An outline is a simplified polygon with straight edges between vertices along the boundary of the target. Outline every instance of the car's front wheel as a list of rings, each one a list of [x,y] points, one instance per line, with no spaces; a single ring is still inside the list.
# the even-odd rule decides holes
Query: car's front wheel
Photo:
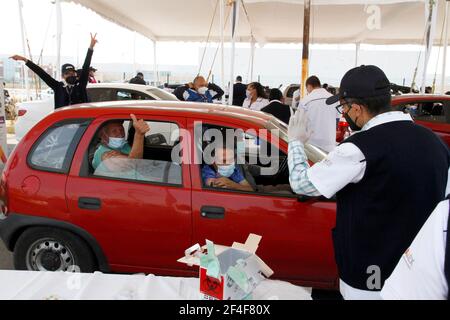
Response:
[[[77,236],[69,232],[55,228],[45,227],[36,227],[25,230],[19,238],[14,249],[14,265],[17,270],[46,271],[59,271],[82,272],[88,273],[96,270],[94,257],[90,249],[84,241]]]

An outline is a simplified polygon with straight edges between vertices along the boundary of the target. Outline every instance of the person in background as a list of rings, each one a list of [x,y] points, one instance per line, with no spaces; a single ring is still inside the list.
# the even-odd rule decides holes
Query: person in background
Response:
[[[277,118],[284,123],[288,124],[293,112],[289,105],[284,104],[284,100],[282,92],[278,89],[274,88],[270,90],[269,101],[271,102],[265,107],[260,110],[262,111],[271,114]]]
[[[267,98],[264,87],[258,82],[253,82],[249,84],[248,83],[246,95],[248,97],[244,100],[243,107],[246,108],[253,110],[258,111],[265,107],[269,104],[269,100]]]
[[[308,196],[332,198],[335,194],[337,203],[336,226],[332,231],[335,256],[340,280],[340,291],[344,299],[381,299],[380,292],[401,257],[439,202],[443,200],[448,189],[450,158],[449,150],[442,140],[430,130],[415,123],[410,115],[392,109],[390,83],[383,71],[377,67],[367,65],[349,70],[341,80],[339,95],[327,98],[327,104],[332,105],[339,101],[339,109],[355,133],[343,142],[322,161],[310,167],[304,146],[312,135],[306,111],[301,108],[291,119],[288,131],[289,142],[288,161],[291,187],[295,193]]]
[[[236,82],[233,86],[233,106],[241,106],[242,108],[245,98],[246,100],[246,91],[247,87],[246,85],[242,83],[242,77],[237,75]]]
[[[97,69],[91,66],[89,69],[89,83],[99,83],[95,77],[95,72],[96,74]]]
[[[317,76],[311,76],[306,81],[306,89],[308,93],[300,102],[299,107],[305,110],[313,132],[309,142],[327,152],[331,152],[336,146],[336,134],[337,126],[340,116],[336,109],[337,103],[333,105],[327,105],[326,100],[332,96],[327,90],[322,88],[320,81]]]
[[[212,83],[207,83],[206,79],[202,76],[197,76],[192,82],[182,86],[178,87],[174,92],[178,99],[182,101],[196,102],[209,103],[213,103],[214,100],[218,100],[224,95],[224,91],[218,86]]]
[[[11,59],[18,61],[24,61],[28,67],[40,77],[54,92],[54,99],[55,109],[76,104],[85,103],[87,102],[87,92],[86,88],[89,80],[89,70],[95,46],[98,42],[95,35],[91,35],[91,42],[82,69],[81,74],[78,74],[75,67],[71,64],[64,64],[61,69],[63,81],[58,81],[45,72],[42,68],[33,63],[32,61],[18,55],[11,56]]]
[[[411,245],[405,252],[391,275],[387,280],[381,292],[382,298],[386,300],[450,300],[449,288],[450,286],[450,238],[449,234],[450,222],[449,216],[450,212],[449,204],[450,200],[450,195],[449,195],[446,200],[441,202],[434,210],[417,235]],[[450,189],[446,192],[450,194]]]
[[[144,78],[144,76],[142,72],[138,72],[135,77],[130,80],[129,82],[130,84],[147,85],[147,83]]]

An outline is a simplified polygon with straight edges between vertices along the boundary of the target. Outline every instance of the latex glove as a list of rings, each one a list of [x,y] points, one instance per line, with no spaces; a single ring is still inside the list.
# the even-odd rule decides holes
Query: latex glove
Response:
[[[299,108],[295,114],[295,115],[291,117],[289,124],[288,133],[289,142],[295,141],[299,141],[304,144],[308,142],[313,132],[311,131],[310,126],[310,122],[307,116],[307,112],[303,108]]]

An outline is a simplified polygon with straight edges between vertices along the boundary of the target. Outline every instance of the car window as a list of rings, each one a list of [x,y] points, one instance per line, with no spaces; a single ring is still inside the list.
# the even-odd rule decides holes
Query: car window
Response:
[[[29,155],[29,165],[36,169],[65,173],[67,173],[75,149],[86,127],[86,123],[78,122],[80,123],[69,123],[61,125],[58,125],[47,130],[40,138],[33,147]]]
[[[117,101],[128,100],[155,100],[154,98],[146,94],[138,92],[139,91],[125,90],[117,90],[115,99],[113,99]]]
[[[286,95],[288,98],[292,98],[295,91],[299,89],[299,86],[293,86],[289,87],[289,88]]]
[[[442,101],[428,101],[424,102],[405,104],[397,107],[396,109],[410,114],[415,120],[432,122],[441,123],[450,123],[448,117],[446,119],[446,112],[449,113],[447,105]]]
[[[180,141],[179,136],[179,128],[177,123],[156,121],[146,121],[150,128],[150,132],[145,135],[143,146],[143,153],[142,158],[128,158],[135,142],[134,139],[135,131],[130,120],[124,120],[119,123],[123,128],[123,132],[125,136],[125,144],[118,148],[114,148],[109,144],[108,131],[112,122],[113,121],[105,122],[98,131],[91,142],[89,149],[89,175],[103,178],[152,183],[159,183],[173,185],[182,185],[182,170],[181,165],[177,162],[172,160],[172,150],[177,146]],[[117,126],[118,122],[115,120],[113,126]]]
[[[116,100],[114,98],[115,90],[111,88],[87,88],[87,90],[89,101],[94,102],[101,102],[112,101]]]
[[[252,187],[253,192],[276,196],[294,196],[289,183],[289,175],[287,161],[287,156],[283,151],[279,149],[277,141],[267,141],[263,138],[266,134],[252,130],[246,131],[241,129],[207,124],[197,124],[195,137],[197,149],[197,159],[201,159],[200,173],[204,189],[209,189],[222,190],[226,192],[242,192],[233,188],[223,188],[215,186],[209,179],[223,178],[214,164],[214,154],[211,152],[216,148],[217,142],[228,145],[226,150],[233,149],[235,156],[235,168],[240,172],[236,172],[227,179],[237,182],[232,179],[240,179],[241,174]],[[224,141],[223,137],[227,137]]]

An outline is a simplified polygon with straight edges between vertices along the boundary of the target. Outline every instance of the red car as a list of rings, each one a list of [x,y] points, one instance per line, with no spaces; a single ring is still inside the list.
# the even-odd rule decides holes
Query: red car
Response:
[[[397,110],[410,113],[413,117],[416,123],[427,127],[433,131],[450,147],[450,96],[446,95],[428,95],[409,94],[407,95],[394,96],[392,99],[392,105],[396,111]],[[345,133],[348,131],[348,123],[344,120],[339,123],[339,126],[337,132],[337,142],[343,142]]]
[[[14,252],[14,261],[16,269],[43,270],[70,270],[74,264],[85,272],[93,271],[135,273],[140,272],[164,275],[196,276],[198,271],[177,262],[187,248],[196,243],[204,243],[206,238],[219,244],[230,245],[235,241],[243,242],[251,232],[263,238],[257,253],[275,272],[274,278],[317,288],[336,288],[338,276],[332,247],[331,230],[335,224],[336,203],[332,201],[299,197],[292,193],[248,192],[212,188],[204,185],[201,176],[201,164],[195,164],[195,155],[208,142],[208,138],[197,140],[195,133],[203,133],[205,128],[222,131],[228,129],[253,130],[254,134],[245,133],[246,157],[257,153],[263,141],[271,142],[280,160],[278,169],[269,176],[254,176],[255,184],[264,186],[289,184],[287,160],[287,127],[270,115],[234,107],[158,101],[154,102],[101,103],[58,110],[37,124],[17,146],[8,161],[1,180],[0,236],[9,250]],[[123,124],[131,144],[130,113],[148,122],[151,130],[145,140],[144,157],[136,167],[139,172],[134,178],[101,175],[94,170],[92,164],[93,155],[100,142],[99,133],[106,122],[113,120],[124,120]],[[307,153],[311,162],[319,161],[326,155],[318,149],[308,145]],[[180,164],[172,162],[173,150],[181,150],[180,155],[189,160]],[[267,163],[260,152],[256,167],[265,167]],[[278,129],[278,133],[270,132],[266,137],[260,129]]]

